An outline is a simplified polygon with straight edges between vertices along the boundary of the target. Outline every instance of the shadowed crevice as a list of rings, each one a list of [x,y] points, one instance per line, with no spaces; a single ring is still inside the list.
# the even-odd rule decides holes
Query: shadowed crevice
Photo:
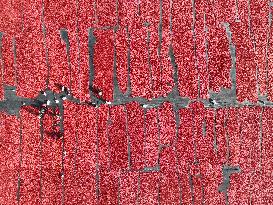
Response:
[[[225,201],[226,205],[230,204],[229,203],[228,198],[228,190],[230,186],[230,175],[232,174],[236,174],[241,172],[241,170],[239,166],[228,166],[224,165],[222,168],[223,178],[223,182],[219,185],[218,190],[218,191],[223,193],[225,196]]]

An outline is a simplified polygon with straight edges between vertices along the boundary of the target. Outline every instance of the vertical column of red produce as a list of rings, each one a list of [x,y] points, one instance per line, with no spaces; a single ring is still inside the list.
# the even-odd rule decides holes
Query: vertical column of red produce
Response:
[[[273,97],[272,98],[273,88],[272,84],[273,80],[273,74],[272,70],[273,66],[272,62],[273,54],[272,46],[271,46],[273,43],[273,37],[272,39],[273,32],[272,25],[273,27],[272,20],[269,20],[269,25],[267,39],[268,39],[267,43],[267,63],[268,63],[266,68],[267,78],[266,84],[267,88],[267,92],[269,100],[272,101]],[[272,5],[270,2],[269,15],[273,16],[272,15]]]
[[[201,116],[196,112],[196,124],[198,128],[199,141],[202,138],[201,142],[197,142],[198,145],[197,150],[197,154],[200,165],[200,171],[202,175],[202,183],[204,191],[204,203],[211,204],[225,204],[225,197],[223,193],[219,192],[219,186],[223,180],[222,171],[222,167],[225,161],[225,155],[226,151],[225,142],[226,144],[223,125],[224,121],[224,111],[216,109],[207,109],[202,111],[204,115],[205,124],[202,125],[203,132],[201,137],[201,120],[197,118]]]
[[[75,178],[77,185],[76,191],[77,195],[76,197],[78,204],[82,203],[87,204],[97,204],[97,195],[96,191],[97,187],[96,175],[97,155],[98,138],[97,129],[98,123],[97,119],[98,115],[98,109],[88,106],[80,106],[79,113],[76,118],[77,122],[77,151],[75,154],[76,166],[76,173]]]
[[[103,105],[98,108],[98,140],[98,164],[100,169],[106,170],[110,170],[110,158],[109,139],[109,107],[105,105]]]
[[[128,169],[128,147],[126,131],[126,120],[124,106],[119,106],[117,107],[109,108],[109,118],[107,132],[108,130],[108,140],[109,162],[110,166],[108,170],[103,168],[100,171],[100,202],[104,204],[105,203],[117,204],[120,199],[119,197],[120,181],[120,173]]]
[[[78,61],[79,75],[79,92],[77,97],[84,101],[90,100],[89,95],[89,88],[91,80],[89,79],[94,78],[94,48],[96,41],[92,28],[96,25],[95,21],[97,16],[96,11],[96,1],[77,1],[77,30],[78,40],[77,44],[78,48],[78,58],[77,63]]]
[[[112,30],[105,30],[101,29],[103,30],[96,30],[95,29],[94,34],[96,41],[96,43],[94,47],[94,71],[93,88],[98,90],[102,92],[102,93],[101,97],[107,101],[112,101],[113,99],[113,78],[114,56],[114,31]]]
[[[178,68],[178,80],[179,78],[178,84],[179,92],[180,96],[189,98],[193,99],[197,98],[198,94],[197,71],[195,64],[194,57],[194,41],[192,29],[193,20],[192,5],[192,1],[188,0],[183,2],[176,0],[172,0],[172,26],[173,30],[172,31],[172,43],[174,54]]]
[[[209,139],[207,142],[204,138],[204,131],[203,129],[205,117],[206,112],[203,104],[201,103],[196,103],[198,102],[191,104],[190,103],[189,107],[192,111],[193,116],[192,125],[193,142],[195,147],[194,150],[195,161],[194,162],[190,167],[190,172],[192,176],[192,180],[194,192],[194,202],[198,204],[200,204],[204,203],[205,196],[204,195],[203,191],[205,188],[204,184],[205,180],[203,176],[202,169],[201,171],[202,166],[207,165],[203,162],[205,162],[204,157],[208,153],[203,153],[208,145]]]
[[[25,204],[29,203],[36,204],[42,204],[43,193],[44,189],[43,183],[44,179],[43,175],[41,175],[41,170],[43,169],[42,160],[41,136],[40,129],[40,121],[38,117],[39,111],[31,107],[24,107],[20,110],[20,114],[21,126],[20,124],[21,132],[21,148],[19,149],[21,153],[20,181],[19,192],[19,200],[20,204]]]
[[[17,92],[18,95],[30,98],[34,98],[40,90],[44,90],[46,86],[47,69],[46,62],[46,55],[44,45],[41,17],[42,13],[42,1],[41,0],[37,1],[28,1],[23,3],[23,12],[24,16],[23,23],[23,29],[17,37],[15,43],[16,52],[17,74],[18,85]]]
[[[99,189],[98,196],[99,194],[99,203],[104,204],[110,203],[111,204],[118,204],[118,195],[119,181],[118,183],[119,172],[115,170],[111,172],[111,160],[110,162],[111,156],[110,133],[111,115],[110,108],[104,105],[99,107],[98,110],[98,165],[98,183],[97,185]]]
[[[117,30],[115,33],[115,38],[116,60],[116,72],[114,69],[114,81],[113,83],[116,83],[115,78],[116,78],[118,86],[119,91],[123,94],[125,94],[129,96],[131,95],[131,75],[130,71],[131,69],[130,58],[131,54],[130,41],[130,35],[128,27],[128,21],[131,17],[128,15],[130,12],[131,7],[134,2],[120,1],[119,0],[118,9],[118,25]]]
[[[176,136],[176,124],[174,110],[172,104],[168,102],[164,102],[159,108],[159,116],[160,134],[160,145],[164,145],[168,146],[173,145],[175,144]]]
[[[193,139],[196,146],[196,160],[201,162],[204,156],[203,150],[204,151],[202,146],[206,146],[206,141],[204,137],[206,136],[206,128],[204,123],[206,123],[206,110],[203,104],[198,102],[195,102],[191,104],[190,103],[189,107],[193,112],[192,111],[193,117],[193,123],[192,121],[193,127]]]
[[[124,26],[122,26],[116,31],[115,35],[115,39],[116,59],[116,75],[115,72],[113,77],[117,79],[118,88],[121,93],[129,95],[131,94],[131,85],[130,80],[131,82],[130,73],[130,67],[131,69],[130,62],[130,55],[131,51],[129,46],[130,38],[128,27]],[[115,82],[116,81],[112,82],[115,83]]]
[[[14,60],[13,49],[13,39],[11,35],[7,34],[4,33],[3,37],[2,38],[2,57],[3,79],[4,85],[9,85],[16,86],[16,74],[14,68],[14,63],[13,58]]]
[[[130,37],[134,36],[134,32],[132,32],[132,26],[131,26],[134,22],[134,18],[139,18],[138,14],[138,7],[137,2],[130,2],[122,1],[119,5],[118,12],[119,26],[115,36],[116,42],[115,40],[116,56],[116,76],[118,84],[118,87],[121,92],[126,95],[131,96],[133,87],[132,84],[132,81],[134,85],[135,83],[133,79],[133,74],[132,70],[135,65],[131,62],[132,57],[135,58],[133,54],[134,54],[136,48],[133,45],[135,44],[131,41],[135,41]],[[143,52],[145,52],[145,48],[143,46]],[[137,96],[136,94],[133,96]]]
[[[7,84],[10,85],[16,85],[16,77],[15,79],[16,74],[15,69],[16,69],[16,65],[14,61],[14,46],[15,36],[21,31],[22,27],[22,21],[21,10],[20,1],[17,0],[12,2],[4,1],[1,2],[1,14],[2,12],[0,23],[0,56],[1,74],[1,78],[0,82],[1,84],[0,99],[4,99],[3,92],[3,85]]]
[[[205,99],[209,97],[208,94],[209,85],[208,58],[208,33],[207,18],[211,13],[211,12],[208,8],[207,1],[198,0],[193,2],[192,6],[195,13],[193,25],[194,44],[195,48],[194,54],[195,54],[194,62],[196,67],[198,71],[198,96]]]
[[[177,141],[176,146],[176,156],[178,171],[181,185],[181,194],[182,201],[183,205],[184,203],[188,204],[192,203],[193,198],[192,195],[193,195],[192,188],[190,184],[191,177],[190,174],[190,165],[192,165],[194,160],[194,147],[192,131],[192,111],[193,110],[184,108],[179,110],[179,118],[180,124],[179,124]]]
[[[227,154],[227,164],[230,166],[239,166],[240,168],[240,163],[241,143],[241,137],[243,137],[241,134],[242,129],[243,119],[241,119],[240,111],[238,110],[241,108],[230,108],[228,112],[226,127],[226,134],[228,147]],[[237,189],[236,183],[238,183],[240,178],[240,174],[235,174],[230,176],[230,186],[228,190],[228,197],[229,203],[236,203],[237,199],[236,195]]]
[[[224,23],[229,23],[234,20],[233,16],[229,13],[233,13],[230,11],[233,6],[233,1],[222,1],[217,4],[212,2],[207,4],[208,13],[206,17],[206,23],[208,31],[207,30],[208,50],[208,61],[209,83],[208,81],[210,91],[220,92],[221,88],[231,88],[232,85],[231,80],[232,80],[230,75],[232,66],[230,46]]]
[[[228,143],[227,162],[226,164],[230,166],[239,166],[241,169],[240,164],[241,142],[242,132],[242,128],[243,120],[241,117],[240,112],[240,108],[230,108],[228,112],[228,117],[226,126],[226,137],[228,137]],[[235,196],[236,196],[237,189],[236,182],[237,184],[241,173],[237,173],[239,174],[230,175],[230,186],[227,193],[228,193],[228,197],[229,203],[238,203],[238,202]]]
[[[78,154],[79,146],[78,140],[79,140],[78,128],[79,120],[78,122],[78,115],[82,114],[79,111],[80,107],[73,103],[66,101],[63,103],[64,109],[64,119],[63,124],[64,122],[64,144],[65,150],[64,157],[65,155],[64,162],[64,175],[65,193],[64,204],[77,204],[80,198],[79,193],[79,187],[77,183],[77,170],[79,162]]]
[[[141,17],[145,23],[147,21],[147,49],[146,53],[148,57],[148,65],[151,73],[152,81],[152,90],[153,94],[152,97],[166,96],[172,89],[174,85],[173,74],[173,69],[168,55],[169,51],[169,47],[171,42],[170,33],[170,23],[171,5],[169,1],[163,0],[159,0],[155,1],[146,1],[140,2],[140,11]]]
[[[0,131],[1,149],[0,147],[1,153],[1,169],[0,173],[1,177],[0,181],[1,185],[0,194],[0,204],[13,204],[17,203],[18,197],[17,199],[18,187],[18,174],[20,169],[19,165],[20,155],[19,151],[20,143],[20,135],[19,130],[20,124],[19,119],[15,116],[9,116],[1,112],[0,115]]]
[[[109,128],[109,133],[110,155],[110,169],[117,172],[123,170],[127,170],[129,166],[128,157],[128,141],[127,137],[128,137],[126,130],[126,117],[123,117],[127,114],[125,109],[124,106],[115,106],[111,108],[110,109],[110,120],[111,120]]]
[[[239,102],[248,101],[253,102],[257,102],[258,98],[258,63],[255,59],[255,41],[254,41],[251,29],[249,22],[249,18],[250,18],[248,9],[249,5],[248,6],[249,1],[245,0],[246,1],[238,1],[238,13],[240,17],[240,21],[234,21],[230,22],[230,29],[232,33],[232,37],[236,50],[236,87],[237,99]]]
[[[7,32],[5,33],[3,33],[2,40],[2,52],[1,50],[2,58],[2,64],[3,78],[4,84],[11,85],[15,86],[15,74],[13,65],[13,61],[12,42],[12,35],[11,35]]]
[[[156,61],[159,61],[159,66],[162,67],[162,72],[160,84],[162,84],[161,92],[160,95],[165,96],[169,93],[171,92],[175,85],[175,81],[174,76],[175,71],[171,63],[171,61],[169,55],[169,51],[172,41],[172,24],[170,18],[171,20],[173,6],[170,1],[166,0],[163,0],[158,2],[159,7],[160,11],[158,27],[157,29],[159,38],[159,42],[155,40],[151,42],[156,43],[152,55],[154,58],[159,59]],[[160,71],[161,73],[161,68]]]
[[[145,118],[144,122],[145,126],[144,147],[144,151],[145,167],[154,167],[154,168],[158,166],[160,139],[160,130],[159,117],[159,113],[158,108],[152,108],[150,109],[144,109],[145,114]]]
[[[176,169],[177,164],[176,159],[176,158],[173,145],[169,147],[165,147],[161,149],[160,158],[160,193],[159,191],[160,199],[160,204],[180,204],[182,203],[181,192],[182,191],[181,186],[179,179],[179,174]]]
[[[0,25],[0,32],[2,32],[2,45],[1,58],[3,81],[2,83],[10,85],[16,85],[17,68],[16,59],[15,49],[16,45],[16,37],[21,31],[23,26],[22,23],[22,11],[23,9],[21,1],[18,0],[10,2],[11,1],[2,1],[1,4],[2,14],[1,18],[2,18]]]
[[[113,101],[113,90],[114,86],[113,84],[114,54],[115,56],[114,49],[114,26],[117,26],[119,1],[114,1],[104,0],[102,1],[95,1],[95,20],[97,20],[95,26],[99,29],[94,31],[94,33],[96,40],[96,44],[94,48],[94,69],[95,69],[93,86],[101,91],[102,91],[102,97],[108,101]]]
[[[265,96],[267,93],[267,70],[270,63],[269,57],[270,47],[270,20],[269,21],[270,15],[270,3],[266,1],[257,0],[259,1],[249,1],[248,4],[249,8],[248,13],[249,11],[249,17],[248,15],[250,26],[249,24],[250,34],[251,40],[254,48],[255,56],[255,65],[257,66],[258,76],[258,83],[260,95]],[[272,100],[272,93],[270,91],[267,96]]]
[[[225,178],[226,176],[223,170],[224,167],[229,165],[227,162],[227,156],[228,150],[229,148],[227,143],[228,137],[228,133],[226,132],[227,128],[226,123],[227,125],[228,119],[228,109],[226,108],[220,108],[216,110],[215,117],[216,121],[215,126],[215,130],[216,148],[217,150],[215,158],[215,164],[219,169],[216,168],[218,176],[218,185],[217,190],[219,194],[225,201],[227,200],[226,196],[228,196],[226,194],[229,188],[226,191],[226,187],[222,184],[226,183],[226,179]],[[220,187],[224,187],[223,189]]]
[[[120,203],[119,202],[119,183],[120,173],[104,169],[100,169],[99,174],[99,204],[108,204],[112,205]]]
[[[232,165],[236,166],[239,165],[240,147],[240,139],[242,126],[243,121],[240,117],[240,115],[239,108],[232,108],[228,109],[226,128],[226,135],[228,135],[228,142],[229,147],[227,155],[227,162]]]
[[[158,172],[143,172],[145,173],[140,173],[140,185],[139,192],[137,200],[139,204],[147,205],[150,204],[152,205],[159,204],[159,189],[160,177],[160,173]]]
[[[153,83],[152,72],[149,68],[148,62],[147,47],[147,30],[143,24],[143,22],[139,20],[134,20],[129,28],[129,31],[131,35],[131,42],[130,47],[132,52],[131,53],[131,69],[132,91],[132,97],[141,97],[145,98],[150,99],[153,97],[153,89],[152,87]]]
[[[268,204],[272,203],[272,196],[273,194],[272,189],[269,188],[272,186],[273,182],[271,175],[272,165],[273,161],[272,154],[273,154],[272,149],[272,140],[271,142],[273,126],[272,125],[273,120],[272,115],[272,108],[264,108],[261,118],[262,120],[262,130],[259,130],[263,133],[259,136],[262,137],[260,143],[260,151],[262,152],[260,157],[261,169],[259,173],[261,173],[261,178],[259,178],[259,189],[261,194],[255,194],[257,193],[256,189],[252,194],[253,198],[252,203]]]
[[[241,137],[240,139],[241,149],[239,161],[239,164],[241,171],[240,175],[234,176],[233,181],[234,184],[231,186],[235,189],[236,187],[236,193],[235,191],[230,195],[230,199],[238,203],[244,204],[248,204],[253,196],[251,184],[255,178],[261,174],[259,174],[260,156],[260,113],[262,108],[258,107],[248,108],[250,107],[244,107],[240,109],[240,116],[242,120]]]
[[[9,21],[8,22],[9,16],[7,15],[1,15],[1,22],[0,24],[1,32],[3,32],[3,30],[7,29],[8,25],[7,25]],[[6,14],[10,13],[8,11],[8,7],[4,5],[6,5],[8,1],[7,0],[3,0],[3,2],[2,0],[0,4],[1,6],[1,10],[0,10],[2,14]]]
[[[227,140],[226,125],[228,118],[228,109],[224,108],[218,108],[220,109],[216,109],[215,117],[216,121],[215,126],[215,135],[216,143],[217,155],[216,157],[218,162],[221,166],[226,163],[227,159],[227,148],[228,150],[227,144]]]
[[[73,24],[74,25],[68,26],[67,27],[67,32],[68,37],[66,39],[66,36],[62,37],[62,42],[66,44],[66,48],[68,43],[69,45],[69,52],[66,51],[67,61],[66,59],[67,65],[68,70],[69,68],[69,76],[67,76],[68,80],[70,77],[71,82],[69,82],[71,87],[71,92],[73,96],[80,99],[81,91],[82,93],[81,80],[81,75],[80,70],[81,72],[80,61],[84,59],[82,59],[78,58],[80,57],[80,52],[79,25],[80,24],[76,22],[79,21],[79,6],[77,7],[76,3],[70,1],[70,5],[72,8],[68,11],[66,12],[70,13]]]
[[[119,9],[120,1],[116,0],[117,1],[107,0],[103,0],[99,1],[94,1],[96,8],[96,21],[97,19],[96,25],[98,28],[107,27],[113,27],[117,25],[118,13]]]
[[[4,86],[3,88],[4,83],[3,79],[4,75],[3,68],[4,70],[4,64],[2,50],[3,50],[2,41],[4,33],[3,31],[6,26],[6,22],[8,22],[4,19],[8,16],[6,15],[1,15],[0,20],[0,62],[1,70],[0,87],[0,98],[1,100],[4,99]],[[6,10],[5,3],[5,1],[1,1],[0,4],[0,12],[4,14]]]
[[[120,204],[136,204],[137,200],[138,188],[138,182],[139,172],[133,171],[128,171],[130,172],[125,172],[121,173],[120,178]]]
[[[1,65],[0,70],[1,68],[0,75],[1,75],[0,78],[0,100],[3,100],[4,98],[4,77],[3,79],[4,75],[4,62],[2,56],[2,42],[3,34],[1,31],[0,36],[0,67]]]
[[[78,68],[76,63],[77,59],[77,53],[76,26],[76,1],[72,2],[68,0],[55,1],[53,2],[48,0],[44,2],[44,19],[46,32],[46,36],[45,38],[47,46],[48,51],[49,71],[49,87],[55,91],[57,91],[57,87],[56,84],[60,84],[68,88],[73,91],[77,91],[78,80],[77,73]]]
[[[140,105],[140,104],[136,102],[133,102],[126,105],[127,113],[128,121],[127,119],[128,127],[128,133],[130,141],[129,143],[130,145],[130,168],[133,170],[140,170],[144,168],[145,166],[145,157],[144,152],[145,154],[145,128],[144,113],[143,109]]]
[[[223,202],[224,197],[218,193],[218,187],[221,182],[221,174],[223,161],[225,160],[225,140],[223,130],[223,113],[219,111],[216,119],[216,113],[212,115],[202,106],[204,105],[199,103],[195,103],[190,105],[190,109],[192,110],[192,133],[194,161],[192,164],[189,164],[189,172],[191,177],[192,189],[193,191],[192,196],[195,203],[214,203]],[[214,143],[218,151],[214,150],[217,154],[213,153]]]
[[[136,2],[131,2],[127,4],[128,7],[126,11],[123,15],[126,16],[121,22],[123,26],[128,26],[129,43],[130,51],[130,73],[131,81],[132,97],[143,97],[149,99],[153,98],[152,83],[153,79],[152,78],[153,74],[149,66],[148,59],[149,61],[148,52],[148,47],[147,43],[148,37],[149,23],[145,21],[142,15],[142,2],[138,2],[134,1]]]
[[[61,117],[59,112],[59,108],[55,107],[56,108],[50,108],[46,111],[42,120],[42,123],[44,131],[42,150],[42,183],[43,203],[50,204],[61,204],[64,198],[64,194],[63,190],[65,186],[63,178],[65,175],[62,165],[62,148],[63,144],[62,141],[63,133],[62,133],[59,125]]]

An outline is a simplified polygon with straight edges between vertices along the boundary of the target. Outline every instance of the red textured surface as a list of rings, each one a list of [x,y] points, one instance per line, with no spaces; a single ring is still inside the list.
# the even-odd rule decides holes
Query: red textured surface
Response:
[[[45,83],[47,71],[45,60],[45,54],[43,38],[43,33],[41,32],[42,24],[40,20],[41,18],[40,16],[41,12],[40,7],[41,1],[29,1],[29,3],[24,3],[23,10],[24,14],[23,24],[19,25],[23,27],[21,32],[19,32],[21,29],[15,34],[16,46],[16,56],[17,86],[17,94],[21,96],[32,98],[36,96],[39,91],[45,88]]]
[[[102,97],[108,101],[112,101],[113,99],[113,70],[114,62],[113,58],[114,54],[114,35],[113,37],[114,32],[110,30],[110,31],[99,30],[94,32],[95,37],[97,42],[94,49],[99,52],[95,52],[94,57],[95,76],[93,85],[95,88],[99,88],[102,92],[103,93]]]
[[[177,170],[175,169],[176,165],[176,161],[174,149],[170,147],[167,148],[163,149],[160,156],[160,164],[161,168],[160,177],[160,189],[159,191],[160,195],[160,199],[159,199],[161,204],[179,204],[180,198],[180,191],[179,182],[178,178],[179,178]]]
[[[131,168],[134,170],[139,170],[144,168],[145,164],[145,152],[144,148],[145,144],[144,138],[145,140],[145,136],[144,129],[145,131],[144,124],[144,112],[142,108],[141,108],[139,104],[134,102],[134,103],[127,104],[126,109],[127,107],[128,119],[128,133],[130,137],[131,145]]]
[[[41,128],[38,110],[32,107],[20,107],[20,118],[0,111],[0,204],[128,204],[201,204],[216,205],[225,204],[225,195],[217,189],[224,180],[222,166],[240,166],[241,172],[230,176],[230,185],[227,189],[229,204],[249,204],[268,205],[273,204],[272,177],[273,150],[271,145],[273,128],[272,107],[253,106],[206,108],[202,102],[191,102],[187,108],[176,109],[170,101],[153,108],[143,108],[139,102],[129,102],[124,105],[112,105],[104,104],[97,108],[64,101],[64,139],[54,139],[52,132],[57,130],[52,126],[60,121],[56,116],[51,116],[48,111],[42,120],[43,138],[41,138]],[[89,61],[88,32],[92,27],[96,41],[94,48],[94,76],[93,87],[102,91],[102,98],[112,102],[114,97],[114,52],[116,48],[116,64],[118,85],[121,92],[126,93],[129,80],[131,81],[131,97],[141,97],[151,100],[158,97],[166,97],[175,86],[173,65],[169,55],[169,47],[172,45],[178,72],[178,95],[194,100],[198,98],[209,99],[209,91],[219,92],[223,88],[231,88],[230,70],[232,65],[229,40],[223,23],[228,23],[232,34],[232,42],[236,49],[236,92],[238,102],[249,101],[254,103],[258,101],[258,88],[261,95],[273,100],[272,43],[272,26],[268,21],[273,9],[265,0],[247,1],[224,0],[218,1],[194,0],[162,0],[162,43],[159,36],[160,12],[160,1],[143,1],[109,0],[93,1],[75,0],[13,1],[1,0],[0,5],[0,30],[3,34],[0,61],[0,99],[4,100],[4,85],[16,85],[16,95],[28,98],[33,98],[46,87],[47,72],[49,71],[49,88],[56,92],[60,92],[55,83],[69,87],[71,82],[72,95],[83,101],[90,100],[89,91]],[[66,45],[60,34],[60,29],[67,29],[70,44],[69,57],[66,51]],[[49,68],[46,63],[46,48],[48,52]],[[16,46],[16,60],[15,62],[13,40]],[[45,25],[45,37],[42,29],[43,21]],[[200,81],[200,90],[198,90],[198,76]],[[130,49],[130,64],[127,60]],[[148,45],[148,34],[151,40]]]
[[[73,194],[76,194],[77,203],[92,204],[96,204],[96,196],[95,192],[96,188],[95,176],[96,164],[96,140],[97,142],[96,134],[97,136],[96,129],[96,110],[92,108],[83,106],[78,110],[77,121],[77,139],[76,148],[77,150],[74,157],[75,161],[76,176],[73,177],[76,182],[77,186],[77,195],[73,190]]]
[[[240,20],[241,20],[240,24],[235,22],[231,25],[231,29],[235,31],[233,36],[234,42],[236,46],[237,58],[238,59],[236,62],[238,70],[237,71],[237,86],[238,100],[241,101],[247,100],[253,102],[257,102],[257,81],[256,72],[255,55],[253,45],[253,40],[250,35],[249,32],[247,9],[247,0],[239,3],[238,8],[240,12]]]
[[[138,197],[139,204],[157,204],[158,202],[158,194],[160,179],[160,174],[155,172],[151,172],[153,173],[142,173],[140,174],[140,178],[139,199]]]
[[[0,147],[2,155],[1,156],[1,172],[0,170],[1,176],[0,178],[1,182],[1,193],[0,204],[12,204],[16,203],[16,198],[17,182],[18,178],[17,177],[18,173],[19,165],[18,161],[19,157],[18,149],[19,145],[19,121],[13,116],[8,116],[3,113],[0,114],[1,122],[1,136],[6,136],[6,138],[1,137],[1,147]]]
[[[15,74],[13,56],[13,52],[12,39],[11,35],[7,34],[6,35],[4,34],[2,41],[2,66],[4,69],[3,68],[4,83],[10,85],[15,85]]]
[[[184,1],[182,2],[178,0],[173,0],[173,34],[172,36],[173,46],[176,53],[176,58],[178,66],[179,92],[181,96],[187,96],[192,99],[197,98],[197,71],[195,66],[193,46],[193,40],[191,28],[192,24],[192,14],[191,1]]]
[[[20,188],[20,200],[23,204],[28,203],[39,204],[40,200],[39,196],[40,190],[40,152],[39,154],[40,141],[39,120],[33,116],[33,114],[26,111],[27,110],[22,110],[20,114],[21,114],[22,144],[22,164],[20,168],[21,187]],[[49,180],[45,177],[45,181]],[[49,161],[54,163],[54,160]]]
[[[139,173],[137,172],[130,172],[126,173],[122,173],[120,179],[120,203],[123,204],[135,204],[135,203],[137,199],[138,187],[138,183]]]
[[[61,141],[56,141],[52,138],[50,133],[53,131],[52,126],[54,122],[54,118],[51,116],[45,116],[44,121],[43,119],[43,124],[45,132],[43,144],[43,149],[42,162],[43,160],[42,169],[42,193],[43,193],[42,197],[42,202],[47,203],[57,203],[55,204],[61,203],[62,193],[61,177],[62,165],[61,166],[62,160],[62,149],[61,151],[62,146]]]

